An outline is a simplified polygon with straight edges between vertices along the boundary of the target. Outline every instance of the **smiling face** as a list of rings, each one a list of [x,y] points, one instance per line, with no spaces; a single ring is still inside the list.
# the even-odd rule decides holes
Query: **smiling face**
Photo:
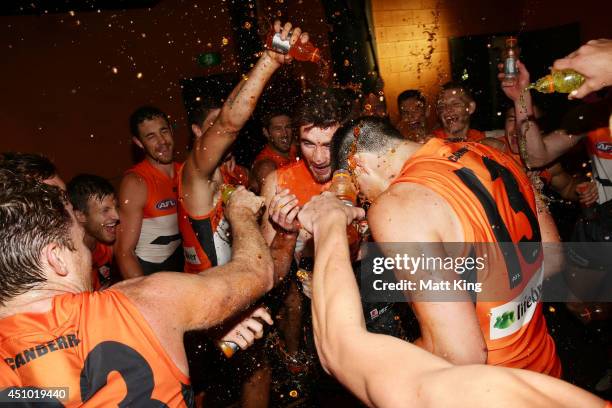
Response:
[[[467,130],[470,125],[470,116],[475,110],[475,103],[459,88],[453,88],[442,91],[437,103],[437,110],[439,118],[446,132],[450,135],[457,134]]]
[[[410,98],[402,101],[399,107],[400,112],[401,120],[407,123],[408,127],[411,129],[419,129],[425,127],[426,111],[426,107],[424,103],[416,98]]]
[[[114,194],[104,196],[101,200],[96,196],[88,198],[87,209],[87,213],[83,214],[76,210],[77,218],[84,228],[87,234],[93,237],[98,241],[108,245],[114,244],[116,237],[116,227],[119,221],[117,202]]]
[[[263,129],[263,132],[271,145],[278,151],[282,153],[288,153],[293,142],[292,131],[292,122],[290,117],[286,115],[279,115],[271,118],[269,122],[268,127]]]
[[[168,164],[172,163],[174,154],[173,150],[174,144],[172,129],[168,123],[164,118],[156,116],[151,119],[146,119],[138,125],[139,138],[133,138],[135,144],[144,150],[146,156],[153,160],[162,164]]]
[[[302,156],[306,163],[311,173],[317,182],[323,184],[331,180],[332,174],[330,149],[331,141],[335,131],[339,128],[339,125],[334,125],[327,128],[322,128],[310,126],[300,126],[300,144]]]

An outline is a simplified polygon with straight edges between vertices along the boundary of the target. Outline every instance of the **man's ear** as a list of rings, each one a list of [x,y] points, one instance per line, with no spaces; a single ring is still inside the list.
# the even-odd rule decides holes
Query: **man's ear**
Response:
[[[263,127],[262,129],[263,133],[267,140],[269,140],[270,139],[270,135],[267,128]]]
[[[144,147],[142,143],[139,139],[139,138],[133,136],[132,139],[133,143],[139,147],[139,148],[144,149]]]
[[[370,173],[368,168],[363,158],[359,153],[355,153],[353,156],[352,161],[355,167],[355,169],[360,169],[358,170],[362,173],[368,174]]]
[[[476,107],[476,103],[474,101],[470,101],[468,105],[468,111],[471,116],[475,111]]]
[[[191,129],[196,138],[200,138],[203,134],[202,129],[201,127],[195,124],[191,124]]]
[[[81,211],[73,208],[73,212],[75,216],[75,217],[80,224],[85,224],[86,222],[86,214]]]
[[[68,270],[66,262],[64,258],[65,256],[65,250],[56,243],[52,242],[44,247],[42,251],[42,255],[43,259],[47,261],[54,273],[62,277],[68,275]]]

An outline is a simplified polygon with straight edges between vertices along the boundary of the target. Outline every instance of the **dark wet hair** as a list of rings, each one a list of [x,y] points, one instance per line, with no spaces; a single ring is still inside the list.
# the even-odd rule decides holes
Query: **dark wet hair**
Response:
[[[398,143],[404,140],[401,135],[388,119],[374,116],[363,116],[355,120],[349,122],[337,130],[332,138],[331,147],[331,152],[332,166],[334,170],[341,169],[348,169],[348,158],[351,153],[366,152],[381,152]]]
[[[472,93],[468,87],[463,83],[455,81],[449,81],[441,86],[441,92],[443,92],[447,90],[461,90],[462,92],[466,97],[472,101],[474,101],[474,99]]]
[[[287,110],[279,109],[275,109],[267,112],[262,115],[261,119],[261,123],[264,128],[268,128],[272,119],[275,117],[280,116],[287,116],[291,119],[291,114]]]
[[[44,156],[39,154],[10,152],[0,154],[0,168],[8,170],[15,174],[30,178],[40,182],[54,177],[57,173],[55,165],[50,160]]]
[[[298,128],[302,126],[311,125],[314,127],[325,128],[344,123],[350,113],[352,106],[348,105],[344,96],[338,89],[318,87],[306,92],[300,100],[293,116],[293,124]]]
[[[129,120],[130,132],[134,137],[139,138],[140,136],[138,126],[146,120],[151,120],[155,118],[160,118],[164,119],[169,127],[170,123],[167,114],[156,107],[152,106],[141,106],[133,112],[130,116]]]
[[[86,214],[88,211],[88,202],[91,197],[101,202],[104,197],[115,194],[115,190],[108,180],[100,176],[88,174],[79,174],[72,179],[67,185],[67,195],[74,209],[78,210]]]
[[[0,222],[2,226],[0,232],[0,305],[4,305],[13,298],[39,286],[46,281],[41,254],[44,247],[53,242],[64,248],[75,250],[70,234],[73,219],[66,206],[67,202],[63,191],[57,187],[48,185],[4,168],[0,168]]]
[[[202,126],[205,119],[212,110],[222,108],[224,102],[221,98],[217,97],[209,96],[199,97],[200,99],[195,101],[191,104],[187,110],[187,114],[189,125],[194,124],[198,126]]]
[[[419,90],[414,89],[410,89],[402,92],[401,92],[397,98],[397,101],[398,107],[406,100],[414,98],[421,102],[425,105],[426,103],[426,99]]]

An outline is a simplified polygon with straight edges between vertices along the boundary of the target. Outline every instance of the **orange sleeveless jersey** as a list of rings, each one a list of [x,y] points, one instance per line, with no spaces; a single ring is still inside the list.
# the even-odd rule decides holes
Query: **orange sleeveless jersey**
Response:
[[[484,133],[478,130],[469,128],[467,136],[467,141],[472,142],[478,142],[486,137]],[[452,138],[441,128],[439,128],[432,131],[433,136],[437,138],[444,139],[448,139]]]
[[[38,314],[32,313],[14,315],[0,320],[0,389],[5,395],[8,387],[68,387],[69,399],[61,403],[66,407],[155,406],[182,407],[193,406],[193,396],[188,377],[179,370],[160,344],[155,334],[140,313],[122,293],[110,289],[100,292],[60,295],[53,298],[52,311]]]
[[[108,287],[112,282],[112,269],[113,251],[112,246],[97,242],[94,250],[92,253],[92,285],[94,290],[99,290]]]
[[[311,197],[318,195],[327,190],[331,183],[331,179],[328,183],[320,184],[314,179],[307,166],[304,160],[298,160],[297,162],[280,168],[276,170],[277,180],[277,185],[282,189],[289,189],[291,193],[297,197],[299,206],[303,206],[309,201]]]
[[[266,160],[270,160],[274,162],[277,169],[284,166],[288,165],[296,161],[297,153],[297,146],[292,145],[289,152],[289,157],[285,157],[276,152],[268,143],[256,157],[253,164],[253,168],[259,161]]]
[[[143,209],[143,217],[140,235],[135,251],[136,255],[146,262],[158,264],[162,263],[172,256],[180,246],[180,237],[177,216],[177,180],[176,176],[180,167],[179,163],[174,163],[174,175],[172,179],[156,168],[146,159],[129,169],[126,173],[135,173],[144,180],[147,186],[147,200]],[[175,266],[181,269],[183,267]]]
[[[220,198],[215,206],[209,213],[197,216],[189,213],[183,202],[183,194],[181,177],[183,166],[180,167],[178,178],[178,194],[179,198],[178,209],[179,228],[183,242],[183,249],[185,260],[185,272],[192,273],[198,273],[212,267],[226,263],[231,257],[231,252],[229,224],[224,218],[222,203]],[[221,171],[225,183],[232,184],[228,174]]]
[[[506,253],[488,251],[487,264],[489,268],[478,273],[478,282],[482,282],[482,292],[492,294],[500,301],[476,301],[476,312],[488,349],[488,364],[527,369],[559,377],[561,373],[561,366],[555,350],[555,345],[548,333],[542,310],[541,298],[542,286],[542,260],[541,241],[533,191],[528,178],[514,159],[496,149],[477,143],[450,143],[440,139],[431,139],[405,163],[401,173],[393,183],[408,182],[422,185],[436,192],[452,207],[463,227],[465,242],[487,243],[496,242],[533,242],[538,251],[524,253],[515,246]]]

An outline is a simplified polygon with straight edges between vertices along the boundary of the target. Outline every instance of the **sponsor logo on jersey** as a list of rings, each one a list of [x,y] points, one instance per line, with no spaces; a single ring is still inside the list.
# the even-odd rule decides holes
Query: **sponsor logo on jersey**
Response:
[[[170,209],[176,207],[176,200],[174,199],[165,199],[158,202],[155,207],[159,210],[163,210]]]
[[[194,247],[183,247],[185,260],[189,263],[193,265],[200,265],[201,263]]]
[[[518,331],[530,322],[541,299],[542,293],[543,270],[541,267],[531,279],[520,294],[510,301],[504,304],[491,309],[490,312],[490,339],[493,340],[502,338],[510,335]]]
[[[608,153],[612,154],[612,143],[610,142],[600,141],[602,142],[597,142],[595,146],[597,150],[604,153]]]

